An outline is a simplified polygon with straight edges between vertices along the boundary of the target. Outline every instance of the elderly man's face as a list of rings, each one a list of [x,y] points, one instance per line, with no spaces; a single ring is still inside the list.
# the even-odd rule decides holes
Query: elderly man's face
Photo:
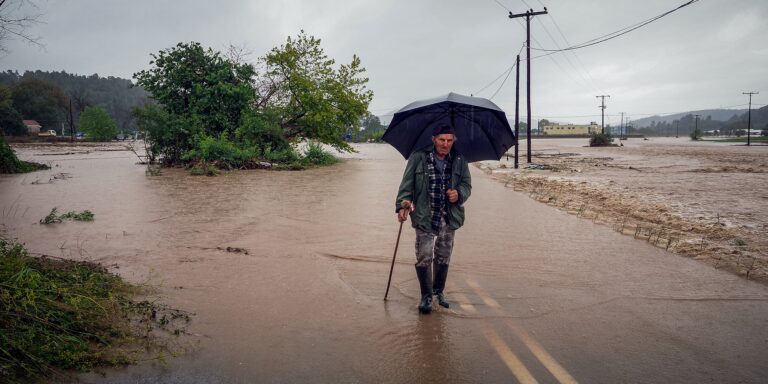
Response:
[[[446,134],[440,134],[432,137],[432,141],[435,146],[437,154],[441,158],[449,154],[453,145],[455,141],[455,136],[451,133]]]

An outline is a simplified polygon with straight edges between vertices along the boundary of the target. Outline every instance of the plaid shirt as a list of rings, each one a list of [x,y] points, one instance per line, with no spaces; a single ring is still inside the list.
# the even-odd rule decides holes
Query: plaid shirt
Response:
[[[442,217],[446,210],[447,202],[447,197],[446,193],[450,186],[452,171],[452,159],[449,153],[445,158],[446,167],[441,173],[436,164],[435,151],[429,153],[426,159],[427,173],[429,182],[428,191],[431,203],[431,227],[433,231],[439,231]]]

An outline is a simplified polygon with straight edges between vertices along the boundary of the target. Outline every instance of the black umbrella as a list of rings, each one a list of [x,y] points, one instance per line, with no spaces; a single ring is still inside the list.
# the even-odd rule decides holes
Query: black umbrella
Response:
[[[382,139],[393,146],[407,159],[413,152],[431,144],[432,129],[439,124],[451,124],[454,128],[457,140],[453,146],[470,162],[485,160],[498,160],[517,142],[505,114],[499,107],[488,99],[466,96],[454,93],[449,94],[431,99],[412,102],[395,113]]]

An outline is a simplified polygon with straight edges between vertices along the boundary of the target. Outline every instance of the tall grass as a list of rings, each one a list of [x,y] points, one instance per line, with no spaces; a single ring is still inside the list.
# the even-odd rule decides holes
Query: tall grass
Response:
[[[38,377],[61,377],[67,375],[66,370],[88,371],[98,367],[130,364],[146,354],[148,350],[160,351],[168,350],[171,335],[181,335],[190,318],[186,313],[168,308],[152,302],[133,300],[134,296],[143,292],[140,288],[127,283],[101,266],[93,263],[30,256],[21,244],[0,239],[0,382],[15,382],[19,380]]]

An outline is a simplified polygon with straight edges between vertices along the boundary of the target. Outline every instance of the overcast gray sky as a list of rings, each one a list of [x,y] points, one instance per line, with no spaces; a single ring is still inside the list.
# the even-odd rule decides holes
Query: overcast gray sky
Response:
[[[576,0],[268,0],[198,1],[142,0],[126,1],[88,0],[35,0],[43,22],[30,31],[42,37],[44,49],[13,41],[6,45],[12,53],[0,58],[0,70],[64,70],[71,73],[131,78],[134,72],[149,68],[150,54],[184,41],[196,41],[221,51],[229,44],[244,45],[254,52],[254,60],[301,30],[320,38],[327,54],[339,62],[349,63],[353,54],[360,56],[375,95],[369,110],[387,120],[391,112],[412,101],[452,92],[491,98],[512,117],[514,113],[514,71],[502,87],[502,78],[480,91],[512,65],[525,40],[524,18],[509,20],[508,9],[518,14],[529,8],[539,11],[546,5],[550,14],[536,17],[531,21],[532,47],[564,48],[638,23],[680,6],[688,0],[622,0],[600,1]],[[745,108],[748,98],[743,91],[761,91],[753,97],[753,105],[765,105],[768,98],[768,0],[700,0],[640,29],[595,46],[538,58],[543,52],[532,51],[532,87],[533,117],[565,122],[599,121],[598,95],[611,95],[606,101],[606,123],[618,124],[620,111],[633,118],[708,108]],[[525,98],[525,55],[521,69],[521,95]],[[523,98],[520,113],[526,114]]]

